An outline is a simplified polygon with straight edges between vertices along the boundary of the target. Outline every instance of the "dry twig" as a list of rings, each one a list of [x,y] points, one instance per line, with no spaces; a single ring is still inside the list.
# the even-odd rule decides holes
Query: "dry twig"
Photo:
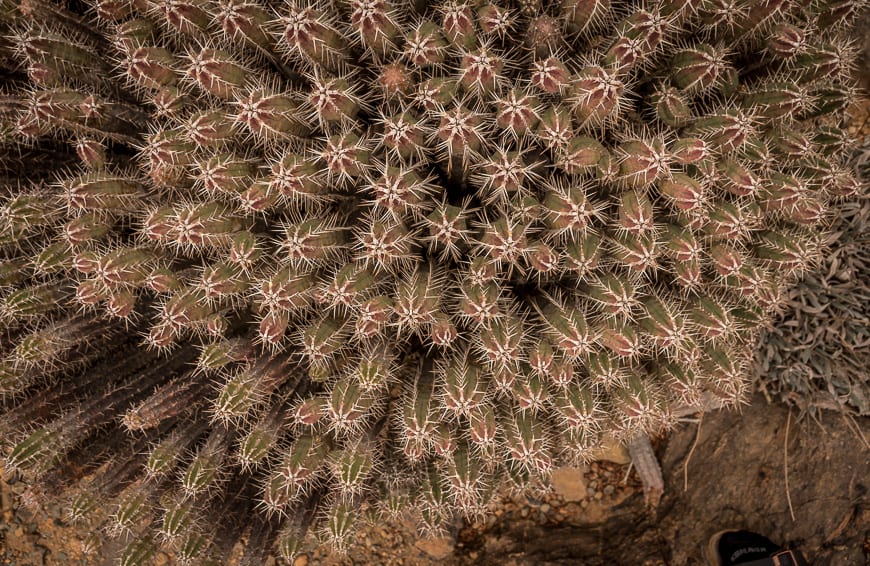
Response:
[[[792,411],[790,406],[787,419],[785,435],[784,454],[784,477],[787,501],[791,518],[794,523],[795,520],[795,516],[790,495],[788,469],[788,445],[790,425],[791,415]]]
[[[688,491],[688,466],[691,458],[699,442],[701,431],[701,426],[703,421],[704,413],[701,413],[699,418],[694,441],[686,458],[684,464],[684,492]]]

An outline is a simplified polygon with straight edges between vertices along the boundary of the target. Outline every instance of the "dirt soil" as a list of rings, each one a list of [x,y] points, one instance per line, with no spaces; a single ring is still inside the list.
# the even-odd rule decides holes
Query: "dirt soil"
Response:
[[[817,421],[777,404],[769,405],[760,395],[742,413],[721,411],[705,414],[700,423],[688,420],[656,445],[666,484],[664,496],[657,510],[646,509],[636,476],[626,466],[603,461],[587,468],[576,484],[537,498],[505,498],[494,505],[491,517],[484,524],[459,526],[454,538],[432,541],[419,540],[408,525],[380,525],[367,528],[345,558],[315,554],[299,558],[294,566],[322,564],[428,564],[517,566],[576,565],[609,565],[670,566],[703,564],[702,547],[713,533],[727,527],[744,527],[766,534],[776,542],[799,546],[815,566],[857,566],[870,564],[870,447],[864,439],[870,437],[870,417],[852,421],[835,412],[825,412]],[[0,564],[26,565],[95,564],[81,555],[81,541],[88,532],[63,525],[60,506],[51,505],[33,512],[20,504],[21,483],[2,486],[2,523],[0,527]],[[172,559],[162,554],[157,563],[170,564]]]

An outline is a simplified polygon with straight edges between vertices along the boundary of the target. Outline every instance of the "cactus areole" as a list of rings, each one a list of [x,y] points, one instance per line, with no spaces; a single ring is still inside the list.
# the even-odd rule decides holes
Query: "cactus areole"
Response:
[[[0,0],[0,445],[5,466],[29,481],[31,502],[63,497],[71,518],[102,521],[106,535],[124,537],[121,564],[142,564],[163,547],[184,562],[223,558],[237,540],[246,541],[249,564],[276,552],[288,559],[320,543],[346,551],[359,524],[389,515],[412,515],[425,533],[439,533],[453,518],[483,515],[497,489],[544,486],[554,466],[587,460],[607,435],[623,441],[669,428],[676,408],[745,403],[750,383],[746,365],[757,335],[794,278],[817,258],[829,209],[862,190],[844,164],[842,119],[855,90],[849,78],[855,50],[846,37],[862,2],[853,0],[516,0],[512,1],[268,0]]]

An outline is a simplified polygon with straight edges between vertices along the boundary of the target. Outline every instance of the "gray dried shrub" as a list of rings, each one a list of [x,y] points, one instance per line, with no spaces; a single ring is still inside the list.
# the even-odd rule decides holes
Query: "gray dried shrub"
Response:
[[[761,389],[768,395],[776,396],[786,402],[811,411],[824,408],[843,410],[857,415],[870,415],[870,284],[870,196],[866,196],[837,206],[825,247],[826,251],[818,268],[805,274],[788,293],[782,312],[760,336],[755,360]],[[870,138],[865,138],[864,147],[857,148],[854,165],[865,184],[870,182]]]

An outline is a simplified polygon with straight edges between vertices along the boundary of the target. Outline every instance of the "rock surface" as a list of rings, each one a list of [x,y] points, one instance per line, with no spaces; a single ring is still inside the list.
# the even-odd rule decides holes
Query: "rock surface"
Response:
[[[555,492],[563,498],[566,502],[579,501],[587,498],[587,487],[584,475],[588,468],[562,467],[553,471],[551,475],[551,483]]]

